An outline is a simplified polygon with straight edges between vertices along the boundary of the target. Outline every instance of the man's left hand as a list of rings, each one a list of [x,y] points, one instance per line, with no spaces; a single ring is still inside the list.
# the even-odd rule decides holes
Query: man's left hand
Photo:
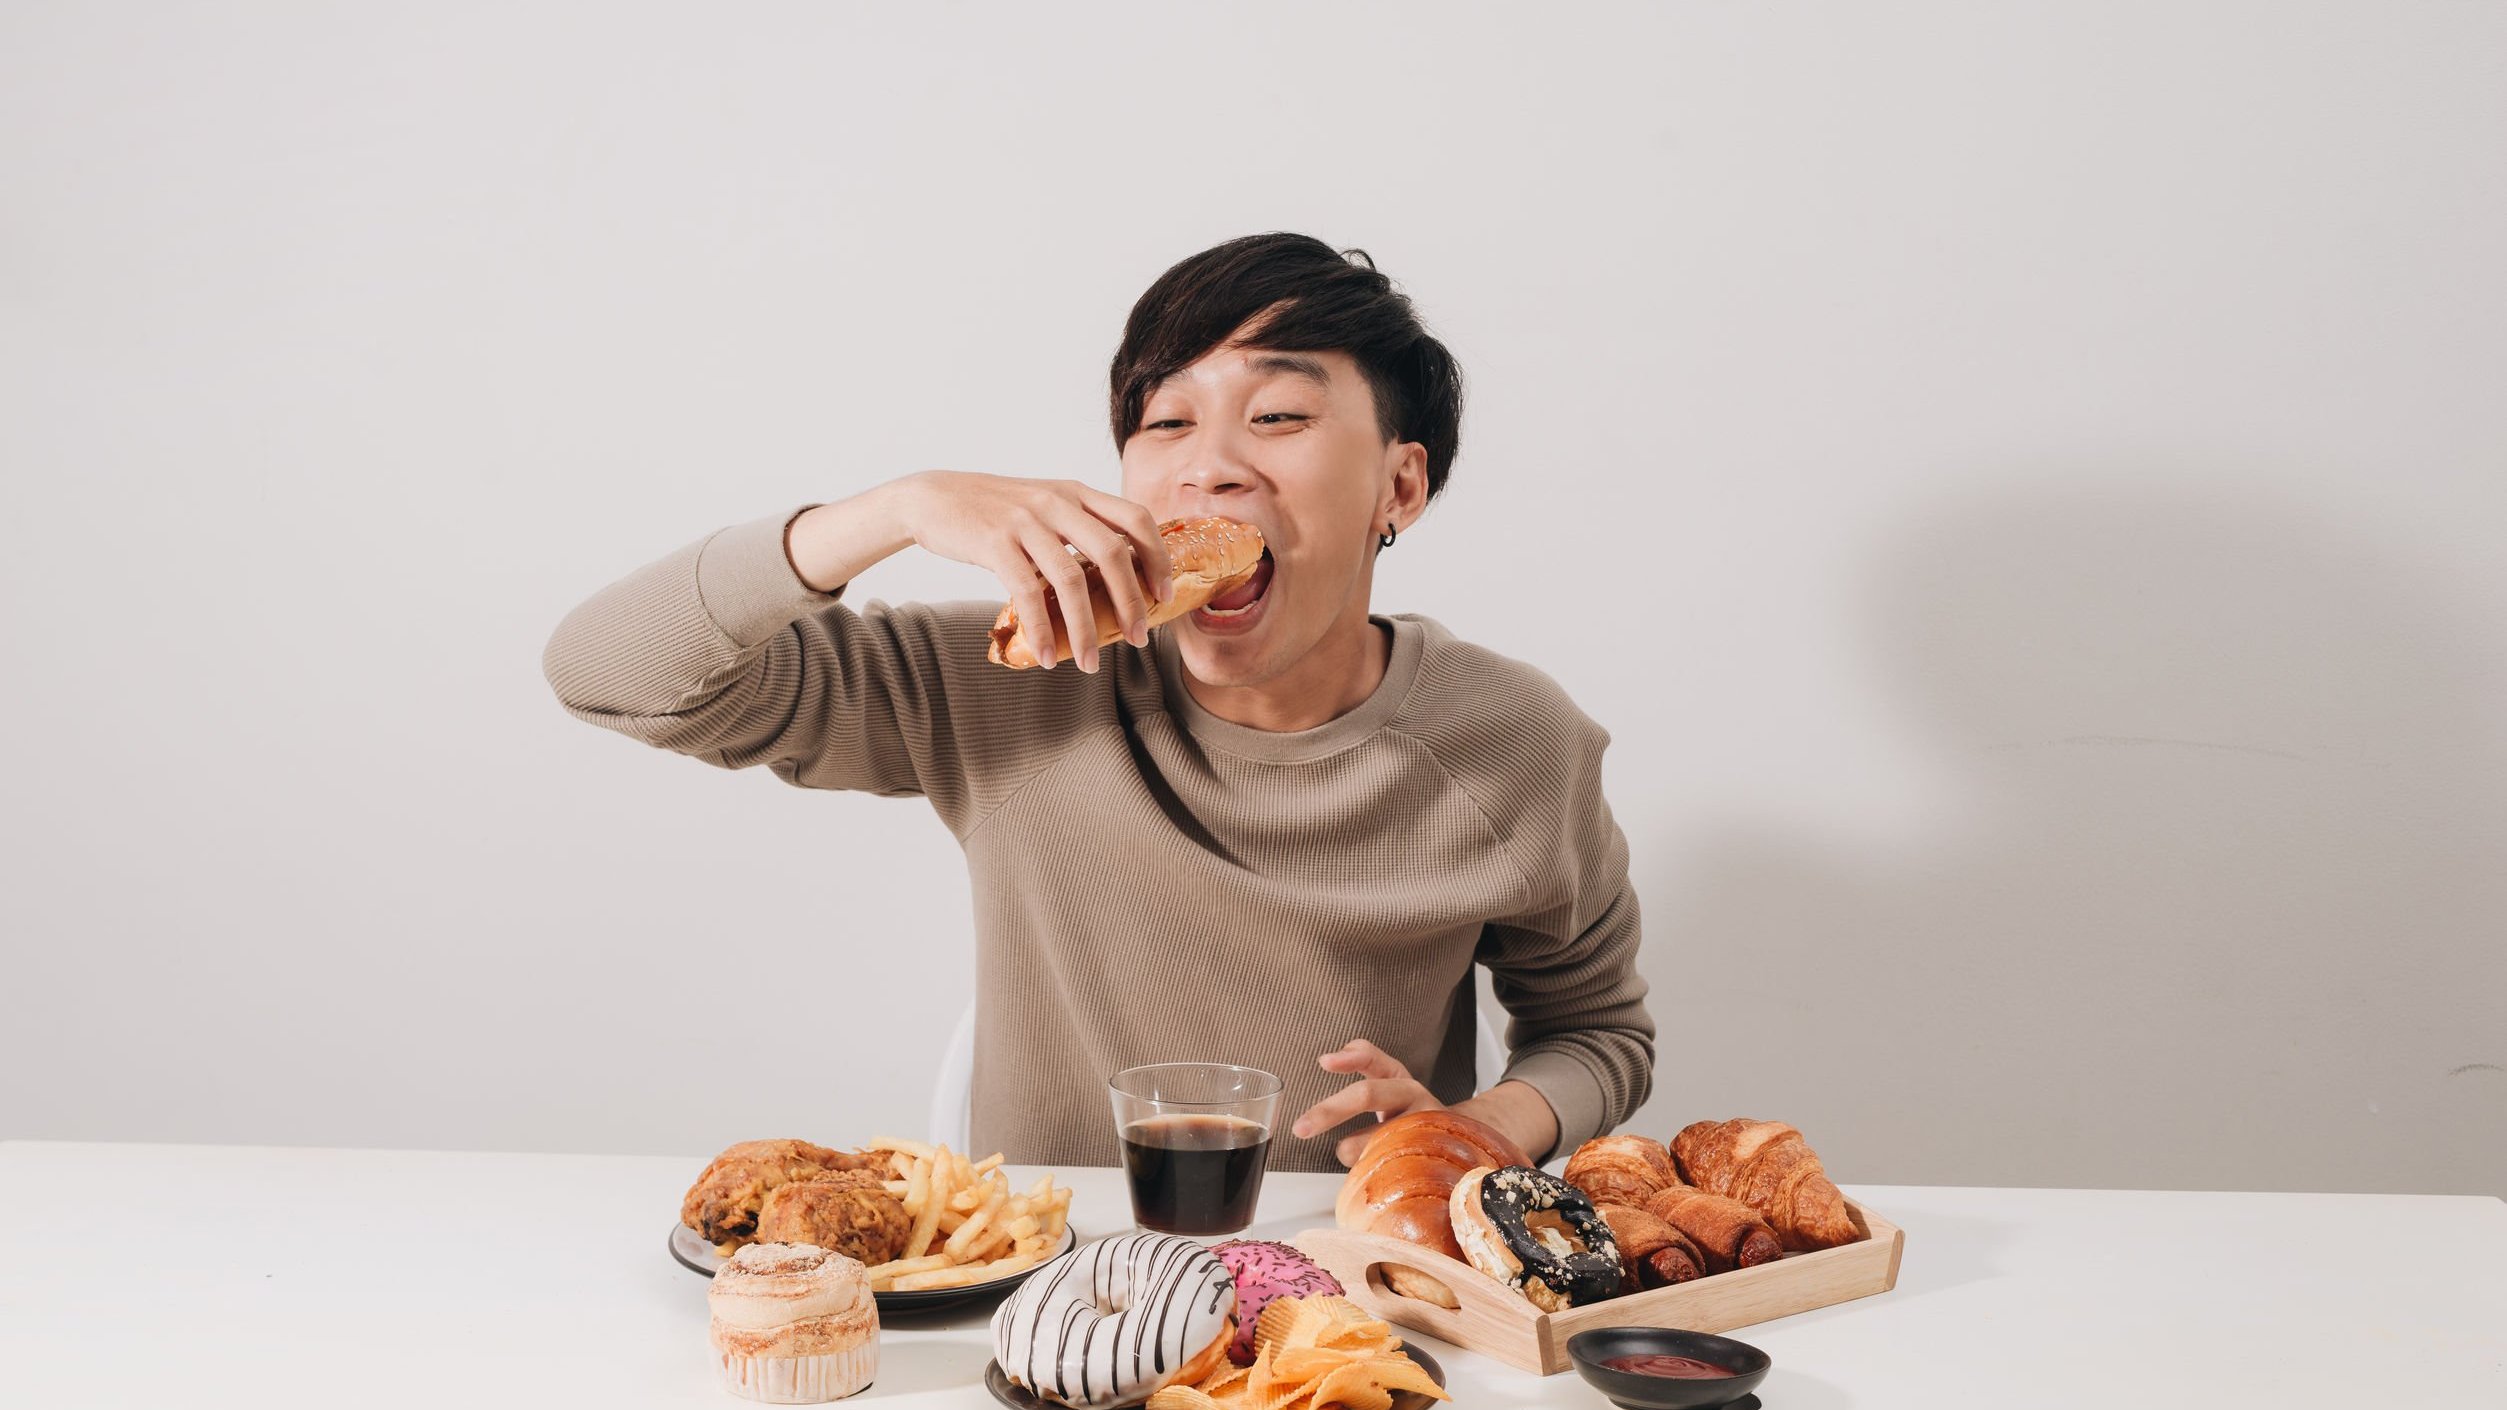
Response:
[[[1367,1039],[1353,1039],[1340,1050],[1319,1056],[1319,1065],[1327,1071],[1352,1075],[1358,1079],[1304,1111],[1292,1125],[1291,1133],[1301,1139],[1324,1132],[1363,1113],[1373,1112],[1380,1121],[1415,1111],[1442,1109],[1444,1105],[1398,1061]],[[1334,1154],[1345,1167],[1353,1164],[1374,1133],[1364,1128],[1338,1141]]]

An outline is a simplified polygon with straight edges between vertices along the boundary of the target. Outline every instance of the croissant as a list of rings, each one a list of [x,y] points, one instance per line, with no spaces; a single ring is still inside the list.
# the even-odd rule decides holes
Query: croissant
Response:
[[[1737,1199],[1759,1211],[1790,1251],[1812,1250],[1850,1243],[1862,1237],[1846,1207],[1842,1192],[1826,1176],[1822,1163],[1794,1126],[1741,1118],[1722,1122],[1696,1122],[1680,1130],[1671,1146],[1681,1175],[1699,1189]]]
[[[1608,1135],[1588,1140],[1575,1150],[1564,1167],[1563,1178],[1586,1193],[1598,1205],[1611,1203],[1638,1208],[1656,1191],[1680,1183],[1671,1155],[1661,1143],[1638,1135]]]
[[[1624,1273],[1623,1292],[1659,1287],[1692,1280],[1704,1274],[1707,1259],[1692,1240],[1669,1222],[1639,1207],[1614,1203],[1600,1203],[1597,1208],[1612,1230],[1621,1254]]]
[[[1718,1273],[1769,1262],[1781,1257],[1784,1249],[1778,1237],[1751,1207],[1742,1202],[1677,1184],[1654,1194],[1643,1209],[1688,1236],[1704,1256],[1706,1273]]]
[[[1216,516],[1166,521],[1159,530],[1173,570],[1173,591],[1166,601],[1148,603],[1147,622],[1153,627],[1190,613],[1245,580],[1260,565],[1265,547],[1262,532],[1251,524]],[[988,660],[1017,670],[1042,663],[1013,606],[1005,603],[990,633]],[[1112,600],[1103,587],[1100,566],[1090,561],[1085,568],[1099,647],[1123,640],[1123,627]],[[1066,626],[1057,615],[1053,660],[1068,659],[1072,654]],[[1047,589],[1048,610],[1058,612],[1051,589]]]
[[[1451,1226],[1450,1197],[1462,1174],[1478,1166],[1530,1166],[1533,1162],[1509,1137],[1470,1117],[1443,1109],[1409,1113],[1384,1122],[1372,1136],[1346,1177],[1335,1202],[1335,1221],[1340,1228],[1383,1235],[1433,1249],[1461,1261],[1464,1255]],[[1451,1309],[1460,1307],[1458,1299],[1441,1281],[1417,1271],[1389,1265],[1384,1274],[1394,1292]]]

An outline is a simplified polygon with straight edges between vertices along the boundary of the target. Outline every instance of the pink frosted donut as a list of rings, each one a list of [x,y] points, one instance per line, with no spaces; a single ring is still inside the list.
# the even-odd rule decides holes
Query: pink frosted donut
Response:
[[[1239,1240],[1220,1243],[1210,1250],[1229,1270],[1236,1287],[1238,1327],[1228,1352],[1234,1364],[1249,1365],[1255,1360],[1255,1331],[1262,1309],[1275,1298],[1344,1294],[1344,1288],[1332,1274],[1289,1245],[1273,1241]]]

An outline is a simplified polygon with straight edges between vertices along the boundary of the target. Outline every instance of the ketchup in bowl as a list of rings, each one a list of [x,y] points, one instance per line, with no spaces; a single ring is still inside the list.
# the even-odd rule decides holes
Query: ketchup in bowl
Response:
[[[1622,1410],[1725,1410],[1734,1404],[1757,1405],[1751,1395],[1771,1372],[1772,1360],[1762,1349],[1722,1336],[1677,1329],[1633,1325],[1590,1329],[1570,1335],[1566,1349],[1577,1374]]]
[[[1731,1369],[1686,1356],[1649,1353],[1615,1356],[1603,1360],[1598,1363],[1614,1371],[1675,1379],[1713,1379],[1728,1378],[1738,1374]]]

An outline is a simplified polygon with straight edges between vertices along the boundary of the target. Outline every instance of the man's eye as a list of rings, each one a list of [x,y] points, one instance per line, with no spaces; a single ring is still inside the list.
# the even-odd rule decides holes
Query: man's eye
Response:
[[[1171,418],[1149,423],[1142,428],[1145,430],[1156,430],[1184,425],[1185,423],[1179,419]]]
[[[1277,420],[1303,421],[1311,419],[1303,414],[1293,413],[1265,413],[1254,418],[1257,424]]]

